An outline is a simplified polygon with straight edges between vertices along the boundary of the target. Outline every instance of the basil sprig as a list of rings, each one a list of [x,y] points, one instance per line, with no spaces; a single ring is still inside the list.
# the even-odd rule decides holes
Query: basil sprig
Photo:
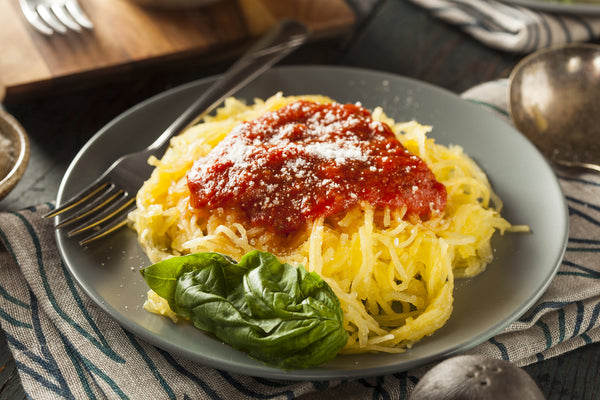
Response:
[[[149,287],[166,300],[175,313],[192,321],[197,328],[211,333],[232,346],[269,365],[285,369],[296,369],[312,367],[333,359],[347,341],[347,334],[343,326],[343,315],[339,301],[328,284],[315,273],[308,273],[304,267],[280,263],[271,253],[252,251],[244,256],[238,263],[226,256],[216,253],[199,253],[167,259],[145,268],[141,272]]]

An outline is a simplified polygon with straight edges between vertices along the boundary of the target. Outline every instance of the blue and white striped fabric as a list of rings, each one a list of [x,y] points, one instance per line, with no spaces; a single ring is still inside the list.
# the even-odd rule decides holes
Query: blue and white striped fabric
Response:
[[[0,213],[0,277],[0,323],[11,348],[27,395],[33,399],[260,399],[329,399],[333,398],[354,399],[406,398],[415,384],[428,368],[365,379],[325,382],[291,382],[237,375],[207,367],[170,354],[147,343],[122,328],[80,291],[62,263],[54,239],[51,222],[40,219],[50,205],[42,205],[17,212]],[[600,340],[600,175],[585,174],[573,175],[561,172],[559,178],[567,198],[570,212],[570,235],[565,259],[550,287],[534,307],[502,333],[469,352],[512,361],[521,367]],[[465,93],[464,97],[505,116],[505,80],[483,85]]]
[[[600,36],[600,16],[587,16],[574,14],[541,12],[495,0],[409,0],[414,3],[429,10],[434,16],[459,27],[478,40],[491,47],[509,52],[526,53],[542,48],[565,43],[592,41]]]

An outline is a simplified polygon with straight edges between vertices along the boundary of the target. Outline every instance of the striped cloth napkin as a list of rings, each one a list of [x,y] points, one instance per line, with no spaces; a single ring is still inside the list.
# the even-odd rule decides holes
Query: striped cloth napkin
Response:
[[[478,40],[491,47],[510,52],[521,53],[528,53],[544,47],[574,42],[586,42],[598,38],[600,34],[600,13],[596,16],[571,13],[559,13],[543,12],[495,0],[409,0],[414,3],[429,10],[434,16],[459,27]],[[549,0],[537,0],[543,2]]]
[[[416,370],[363,379],[321,382],[275,380],[239,375],[198,364],[166,352],[147,343],[121,327],[80,291],[62,262],[54,240],[52,222],[40,218],[52,205],[42,205],[18,211],[0,213],[0,295],[0,323],[13,354],[27,397],[33,399],[237,399],[378,399],[383,398],[404,399],[430,366],[425,366]],[[566,257],[549,289],[535,305],[502,333],[475,348],[469,352],[512,361],[519,366],[543,360],[600,340],[600,209],[600,175],[584,174],[579,175],[560,172],[559,177],[568,201],[571,229]],[[499,81],[486,84],[469,91],[463,96],[505,117],[503,100],[507,82]]]

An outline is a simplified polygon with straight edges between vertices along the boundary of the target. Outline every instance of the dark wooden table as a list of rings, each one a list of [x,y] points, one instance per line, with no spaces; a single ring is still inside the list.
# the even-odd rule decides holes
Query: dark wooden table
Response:
[[[360,15],[356,29],[350,34],[343,37],[309,44],[287,59],[285,64],[329,64],[359,67],[391,72],[429,82],[459,93],[479,83],[508,76],[510,71],[521,56],[501,52],[485,47],[453,27],[434,19],[425,11],[404,0],[355,0],[351,2]],[[54,200],[61,179],[69,163],[83,144],[99,129],[117,115],[147,97],[187,81],[218,73],[228,66],[230,59],[208,65],[193,60],[141,68],[106,76],[102,83],[44,93],[33,94],[27,98],[5,99],[4,107],[17,118],[29,133],[32,146],[32,156],[26,175],[13,192],[0,203],[0,211],[14,210],[31,205]],[[594,344],[561,356],[523,368],[536,380],[547,399],[595,399],[600,397],[600,344]],[[0,400],[26,398],[18,376],[15,363],[0,329]],[[373,6],[369,13],[362,14],[365,3]]]

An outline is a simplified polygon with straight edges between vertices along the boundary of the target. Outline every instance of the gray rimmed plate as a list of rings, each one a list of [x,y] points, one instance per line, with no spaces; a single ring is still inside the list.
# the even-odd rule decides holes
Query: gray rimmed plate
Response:
[[[57,230],[56,236],[60,252],[71,274],[93,301],[125,328],[158,347],[206,365],[233,372],[269,378],[318,380],[358,378],[398,372],[465,351],[492,337],[528,310],[548,287],[563,257],[568,234],[568,215],[565,200],[553,171],[537,150],[511,126],[485,110],[437,87],[391,74],[343,67],[299,66],[273,69],[236,95],[249,101],[256,97],[266,98],[281,90],[286,95],[323,93],[341,102],[360,102],[369,109],[379,106],[398,121],[415,119],[434,128],[431,135],[440,143],[461,145],[479,164],[488,175],[493,186],[505,203],[503,215],[515,224],[528,224],[532,229],[532,234],[508,234],[493,238],[496,259],[483,274],[473,279],[458,281],[455,293],[455,310],[445,326],[407,352],[395,355],[383,354],[340,355],[328,364],[306,370],[286,371],[267,367],[187,324],[174,324],[169,319],[146,312],[143,308],[147,287],[138,270],[150,264],[137,243],[135,233],[128,229],[83,249],[62,230]],[[193,82],[158,95],[130,109],[105,126],[85,145],[72,162],[59,188],[58,204],[87,184],[119,156],[145,147],[200,93],[212,82],[212,78]]]

